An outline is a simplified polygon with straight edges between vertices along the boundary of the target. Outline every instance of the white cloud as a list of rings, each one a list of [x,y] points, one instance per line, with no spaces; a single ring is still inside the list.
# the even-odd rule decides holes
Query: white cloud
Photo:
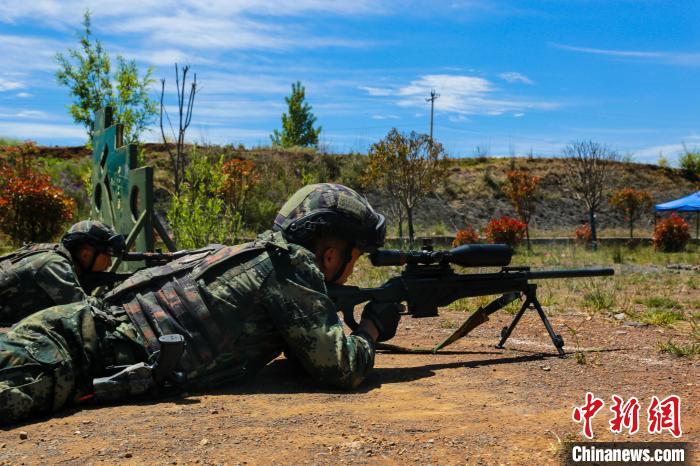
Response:
[[[93,13],[93,29],[98,35],[109,34],[134,35],[145,40],[151,46],[166,46],[162,55],[150,54],[144,58],[154,65],[172,63],[172,58],[183,58],[184,53],[179,48],[202,50],[283,49],[294,47],[361,47],[369,44],[365,39],[319,36],[295,23],[278,21],[277,18],[302,16],[312,14],[342,15],[377,14],[382,10],[374,2],[365,0],[349,2],[344,1],[302,0],[291,2],[280,0],[261,2],[250,0],[235,1],[213,0],[205,2],[194,0],[178,1],[124,0],[107,4],[103,2],[63,0],[59,3],[37,0],[10,5],[6,2],[0,2],[0,22],[15,23],[26,20],[43,22],[53,29],[66,31],[80,27],[83,9],[90,8]]]
[[[400,117],[396,115],[390,114],[388,115],[374,115],[373,114],[372,119],[377,120],[396,120],[400,119]]]
[[[82,20],[82,12],[87,8],[105,18],[118,18],[144,16],[156,16],[165,12],[169,13],[187,11],[200,16],[216,18],[246,15],[282,16],[301,16],[309,13],[346,15],[381,14],[386,10],[378,1],[364,0],[357,0],[350,2],[343,0],[298,0],[291,2],[284,0],[267,0],[263,2],[256,0],[122,0],[118,2],[105,3],[97,0],[64,0],[58,1],[35,0],[26,2],[0,2],[0,21],[12,23],[23,19],[32,19],[46,23],[75,25]]]
[[[659,158],[662,155],[668,158],[671,162],[675,162],[676,158],[683,153],[686,148],[691,149],[700,144],[700,135],[692,134],[682,139],[684,140],[680,143],[664,144],[643,148],[634,152],[635,158],[641,161],[648,162],[656,162]]]
[[[249,143],[253,141],[262,144],[270,144],[270,135],[271,131],[258,130],[243,128],[225,126],[205,125],[196,125],[189,133],[189,139],[193,141],[203,142],[217,144],[223,144],[243,142]]]
[[[9,107],[0,107],[0,119],[45,119],[50,116],[45,112],[40,110],[22,109],[17,109]]]
[[[25,87],[23,83],[16,81],[8,80],[1,77],[0,78],[0,92],[4,92],[7,91],[20,89],[24,87]]]
[[[206,77],[201,79],[199,83],[202,93],[211,94],[222,94],[234,92],[240,94],[289,94],[291,90],[290,80],[279,76],[275,76],[259,74],[223,73],[219,72],[207,72]]]
[[[18,112],[14,115],[14,116],[18,118],[25,118],[32,119],[41,118],[45,118],[48,116],[46,112],[35,110],[23,110]]]
[[[65,43],[57,40],[31,36],[23,36],[0,34],[0,44],[2,44],[2,53],[0,53],[0,69],[17,72],[16,71],[28,72],[40,70],[43,71],[52,71],[56,69],[55,55],[57,51],[65,50],[69,46]],[[29,52],[32,57],[27,57]]]
[[[148,50],[141,49],[136,51],[127,50],[120,53],[126,58],[156,66],[173,66],[174,63],[199,64],[209,64],[214,61],[203,58],[201,55],[186,53],[180,50],[171,48],[166,49]]]
[[[531,85],[535,83],[531,79],[524,75],[520,73],[516,72],[507,72],[499,74],[499,77],[509,83],[522,83]]]
[[[0,134],[17,138],[39,140],[46,138],[66,140],[86,140],[87,136],[84,128],[75,125],[65,124],[21,123],[0,121]]]
[[[383,89],[377,93],[377,88],[367,87],[362,88],[371,95],[378,96],[391,96],[397,99],[396,103],[400,106],[407,107],[424,107],[426,103],[426,98],[433,89],[440,95],[435,105],[437,111],[468,115],[474,114],[487,115],[500,115],[507,112],[521,113],[527,109],[551,110],[560,107],[559,103],[508,97],[498,97],[499,90],[489,81],[480,77],[459,75],[440,74],[436,75],[427,75],[415,80],[404,86],[392,89]]]
[[[16,94],[16,97],[22,98],[26,98],[33,97],[33,94],[25,92],[18,92],[20,93]]]
[[[381,88],[366,86],[361,86],[358,88],[365,91],[371,96],[389,96],[393,94],[393,92],[391,89]]]
[[[525,114],[526,113],[519,112],[518,113],[514,113],[513,116],[516,118],[520,118],[524,116]]]
[[[603,49],[574,46],[555,43],[551,46],[564,50],[582,53],[632,59],[638,59],[660,63],[679,65],[695,66],[700,65],[700,52],[678,52],[656,51],[645,51],[625,50]]]

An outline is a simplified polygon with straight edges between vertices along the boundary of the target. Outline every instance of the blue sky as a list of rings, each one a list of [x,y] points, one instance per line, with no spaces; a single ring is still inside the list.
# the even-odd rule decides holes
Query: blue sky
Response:
[[[566,143],[580,139],[597,140],[641,162],[656,162],[662,152],[673,164],[684,143],[690,147],[700,146],[700,2],[689,0],[396,1],[266,0],[214,0],[188,1],[122,0],[118,2],[29,0],[23,2],[0,0],[0,136],[31,138],[44,145],[84,143],[84,129],[73,123],[67,112],[70,96],[55,82],[55,53],[77,45],[76,35],[86,6],[93,12],[93,31],[110,53],[135,59],[142,68],[153,67],[155,78],[166,78],[169,88],[168,102],[174,102],[174,63],[190,64],[201,85],[188,138],[202,142],[267,145],[271,131],[278,127],[292,81],[301,80],[322,128],[321,143],[334,152],[364,151],[394,127],[404,131],[429,132],[429,104],[425,101],[433,88],[440,96],[436,102],[434,134],[453,156],[472,156],[477,145],[493,155],[557,155]],[[158,140],[155,131],[145,139]]]

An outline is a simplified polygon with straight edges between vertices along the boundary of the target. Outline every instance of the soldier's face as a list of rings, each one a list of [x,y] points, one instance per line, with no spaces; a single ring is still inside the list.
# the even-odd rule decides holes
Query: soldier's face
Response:
[[[106,270],[110,267],[112,260],[111,256],[103,253],[99,253],[91,246],[85,245],[80,250],[78,255],[82,272],[102,272]],[[88,270],[91,264],[92,264],[92,270]],[[98,255],[94,258],[95,253]],[[95,261],[93,263],[93,256]]]
[[[323,251],[321,269],[327,282],[331,280],[336,275],[338,268],[342,266],[343,260],[343,252],[342,248],[336,247],[329,247]],[[350,261],[349,261],[340,277],[333,283],[337,284],[344,284],[352,273],[357,260],[363,253],[361,249],[353,248]]]
[[[96,258],[93,267],[93,272],[103,272],[107,270],[111,265],[112,261],[112,257],[108,255],[103,253],[99,253]]]
[[[345,283],[349,277],[353,272],[355,263],[359,258],[362,255],[363,251],[357,248],[353,248],[352,253],[352,257],[350,261],[347,265],[343,273],[336,283],[341,285]]]

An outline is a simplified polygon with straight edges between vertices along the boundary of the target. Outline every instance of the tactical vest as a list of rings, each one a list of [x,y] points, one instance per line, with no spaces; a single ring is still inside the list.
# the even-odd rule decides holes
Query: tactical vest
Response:
[[[28,243],[21,248],[0,257],[0,271],[8,270],[15,264],[23,259],[36,254],[48,252],[56,252],[70,261],[72,261],[70,253],[61,244],[55,243]]]
[[[198,373],[216,358],[227,341],[225,329],[221,329],[211,318],[211,314],[200,294],[197,282],[206,272],[218,267],[253,267],[267,257],[262,252],[270,244],[260,240],[235,246],[210,246],[162,266],[141,270],[104,296],[105,303],[123,307],[143,338],[148,352],[152,354],[159,350],[158,336],[177,333],[184,336],[187,343],[185,352],[180,363],[180,368],[186,373]],[[256,255],[260,258],[251,261]]]
[[[17,250],[0,257],[0,320],[4,320],[10,314],[17,314],[17,320],[24,315],[19,307],[24,303],[16,301],[21,293],[34,296],[38,301],[31,303],[35,305],[40,302],[41,306],[33,311],[38,311],[42,307],[47,307],[55,304],[48,296],[44,298],[36,294],[37,290],[43,296],[42,292],[35,289],[36,283],[30,278],[32,274],[30,270],[21,271],[23,260],[39,254],[50,253],[55,253],[65,258],[71,264],[73,259],[70,254],[62,245],[53,243],[30,243]],[[14,323],[15,319],[3,324],[9,324]]]

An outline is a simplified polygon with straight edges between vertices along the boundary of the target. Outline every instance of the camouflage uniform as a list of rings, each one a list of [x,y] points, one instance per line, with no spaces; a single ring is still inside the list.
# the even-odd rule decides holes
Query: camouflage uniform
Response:
[[[55,305],[80,301],[86,296],[79,283],[70,253],[60,244],[31,244],[0,258],[0,326],[8,326],[35,312]]]
[[[360,332],[346,337],[333,304],[327,295],[323,276],[310,250],[286,242],[281,233],[265,232],[251,243],[186,256],[167,265],[141,271],[108,294],[105,299],[54,307],[27,318],[0,339],[0,420],[11,422],[36,414],[53,411],[90,393],[92,379],[104,375],[108,366],[131,364],[153,358],[158,349],[157,336],[179,332],[187,339],[187,347],[179,368],[186,373],[190,385],[207,387],[240,380],[255,373],[284,351],[290,352],[313,378],[322,383],[343,388],[353,388],[361,382],[374,363],[374,344],[371,337]]]
[[[107,225],[95,220],[84,220],[73,225],[63,237],[60,244],[30,244],[0,258],[0,326],[8,326],[33,313],[52,306],[80,301],[86,297],[85,289],[89,290],[89,282],[86,286],[84,279],[91,276],[91,272],[85,272],[81,275],[83,282],[79,279],[72,252],[83,245],[93,246],[96,253],[102,253],[114,256],[121,255],[124,249],[124,238]],[[88,270],[93,269],[91,264]]]

